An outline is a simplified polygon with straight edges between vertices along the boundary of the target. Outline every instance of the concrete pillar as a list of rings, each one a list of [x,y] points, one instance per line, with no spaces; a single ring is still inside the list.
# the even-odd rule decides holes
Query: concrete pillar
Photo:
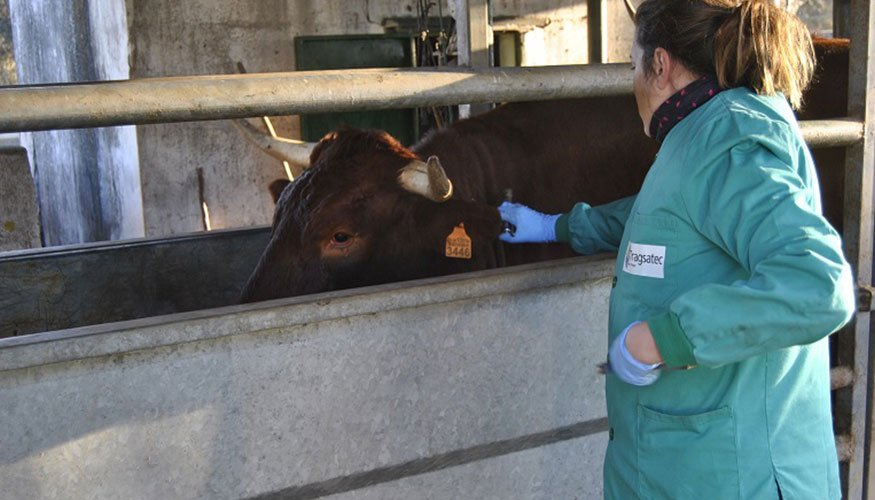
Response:
[[[132,126],[109,128],[40,132],[23,139],[24,143],[32,143],[33,170],[37,185],[45,244],[49,246],[101,240],[139,237],[144,235],[142,200],[139,184],[139,168],[135,130]],[[49,0],[9,0],[19,84],[29,84],[124,79],[128,78],[127,20],[124,0],[94,0],[86,2],[56,2]]]
[[[491,17],[489,11],[490,2],[486,0],[454,0],[452,9],[456,22],[458,53],[458,62],[459,66],[480,67],[492,67],[492,35]],[[459,105],[460,119],[485,112],[493,107],[489,104],[468,104]]]
[[[27,152],[24,148],[12,146],[0,146],[0,252],[40,247],[40,235],[38,209],[33,180],[27,157]]]
[[[603,30],[601,34],[602,51],[601,56],[601,62],[608,63],[625,63],[630,62],[631,47],[634,40],[634,24],[627,10],[623,1],[609,2],[601,0],[602,14],[601,25]],[[641,0],[632,0],[633,5],[637,6]]]

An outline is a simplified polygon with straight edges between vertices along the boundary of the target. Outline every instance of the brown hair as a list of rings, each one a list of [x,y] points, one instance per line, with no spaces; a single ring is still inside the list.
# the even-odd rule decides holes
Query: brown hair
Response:
[[[765,0],[647,0],[636,9],[636,41],[644,53],[645,72],[652,71],[651,61],[656,48],[661,47],[683,63],[691,71],[699,75],[715,75],[722,88],[748,86],[759,94],[773,95],[777,92],[783,92],[793,107],[798,109],[801,105],[802,93],[809,83],[814,71],[814,53],[810,35],[806,27],[797,17]]]

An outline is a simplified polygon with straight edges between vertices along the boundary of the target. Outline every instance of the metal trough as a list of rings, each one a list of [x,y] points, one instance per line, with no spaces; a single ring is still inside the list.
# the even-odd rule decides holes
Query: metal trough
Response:
[[[242,287],[268,241],[269,227],[220,231],[164,238],[131,240],[0,253],[0,338],[221,306],[235,303]]]
[[[233,305],[0,339],[0,483],[7,498],[317,498],[330,495],[334,498],[601,498],[601,462],[607,439],[602,384],[595,365],[605,358],[605,333],[613,256],[604,255],[244,305]],[[163,256],[200,255],[201,268],[214,269],[243,256],[217,258],[216,248],[267,238],[264,230],[123,245],[99,245],[56,252],[23,252],[0,262],[6,305],[10,300],[8,268],[92,269],[92,280],[81,280],[72,294],[113,314],[112,303],[125,304],[125,293],[118,288],[93,301],[89,294],[106,286],[105,273],[114,281],[150,283],[138,261],[157,262]],[[177,285],[198,290],[204,278],[177,266]],[[203,300],[227,302],[227,292]]]

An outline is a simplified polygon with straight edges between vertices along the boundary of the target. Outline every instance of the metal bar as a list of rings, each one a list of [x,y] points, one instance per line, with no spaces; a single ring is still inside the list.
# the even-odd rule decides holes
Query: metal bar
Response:
[[[833,120],[812,120],[799,122],[803,137],[811,149],[830,147],[847,146],[858,143],[862,137],[864,124],[850,119],[835,119]],[[290,161],[299,170],[309,164],[309,156],[318,143],[310,143],[281,138],[259,131],[244,119],[236,119],[232,121],[238,127],[245,138],[267,153],[287,163]],[[290,179],[300,174],[300,171],[290,175]]]
[[[840,462],[848,462],[852,459],[854,446],[851,436],[844,434],[835,436],[837,454]]]
[[[0,131],[6,132],[218,119],[313,112],[398,108],[455,104],[462,101],[470,102],[535,100],[627,94],[631,92],[631,80],[626,63],[601,65],[472,69],[382,69],[203,76],[43,86],[24,86],[0,89]],[[862,121],[850,119],[800,121],[803,136],[811,148],[855,145],[862,137]],[[414,85],[417,91],[411,94],[405,85]]]
[[[833,36],[836,38],[850,38],[850,16],[851,0],[833,0]]]
[[[836,390],[851,386],[853,384],[854,374],[852,368],[845,366],[840,366],[831,368],[830,372],[831,390]]]
[[[472,68],[487,68],[493,66],[492,55],[492,44],[493,38],[489,12],[489,0],[460,0],[460,4],[464,5],[461,18],[457,20],[459,47],[459,64]],[[476,103],[472,101],[464,101],[471,104],[459,108],[460,117],[466,117],[483,113],[492,108],[491,103]]]
[[[855,272],[858,286],[870,286],[872,282],[873,232],[873,187],[875,167],[875,132],[871,126],[875,121],[875,92],[869,91],[875,84],[875,40],[869,32],[875,20],[870,0],[852,0],[851,4],[848,103],[848,116],[867,124],[861,142],[848,148],[845,169],[844,244],[846,254]],[[871,456],[872,392],[873,383],[871,370],[870,317],[868,313],[857,313],[854,322],[854,360],[853,365],[855,377],[851,398],[851,453],[848,472],[848,498],[856,500],[873,496],[873,473]]]
[[[492,30],[489,18],[489,4],[487,0],[467,0],[468,14],[467,18],[469,41],[468,48],[471,52],[468,56],[468,64],[472,67],[493,67],[491,50],[492,44]]]
[[[588,44],[588,62],[594,63],[604,62],[604,50],[602,41],[605,33],[605,29],[604,17],[606,17],[603,0],[587,0],[587,22]]]
[[[7,132],[204,120],[320,112],[419,107],[484,102],[502,102],[629,94],[633,88],[628,63],[607,65],[494,68],[367,69],[182,77],[43,86],[29,86],[0,89],[0,132]]]
[[[858,287],[857,294],[857,312],[872,312],[872,305],[873,287],[871,286],[863,285]]]
[[[864,130],[864,126],[863,122],[853,119],[832,119],[830,120],[811,120],[799,122],[803,137],[810,148],[821,148],[847,146],[858,144],[863,137]]]

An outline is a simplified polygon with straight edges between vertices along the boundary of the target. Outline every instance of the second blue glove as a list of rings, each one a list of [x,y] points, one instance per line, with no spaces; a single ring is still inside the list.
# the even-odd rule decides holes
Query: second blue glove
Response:
[[[499,240],[511,243],[544,243],[557,241],[555,228],[556,222],[561,214],[550,215],[541,213],[521,204],[504,202],[498,207],[502,220],[510,224],[514,227],[513,233],[503,231],[499,236]]]
[[[626,338],[629,331],[633,326],[639,323],[637,320],[625,328],[612,344],[609,350],[609,366],[608,370],[616,375],[622,380],[627,383],[638,386],[645,386],[653,384],[660,376],[660,372],[658,368],[661,364],[649,364],[643,363],[634,358],[628,350],[625,344]]]

